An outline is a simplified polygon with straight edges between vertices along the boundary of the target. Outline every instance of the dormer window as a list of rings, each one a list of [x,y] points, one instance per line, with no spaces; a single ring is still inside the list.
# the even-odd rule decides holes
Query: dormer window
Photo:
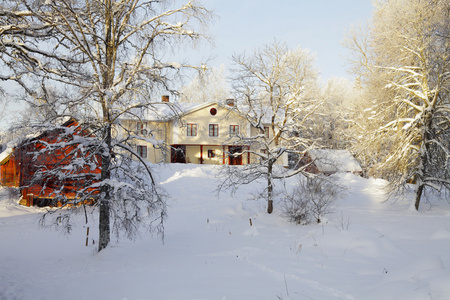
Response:
[[[215,108],[211,108],[210,110],[210,114],[213,116],[215,116],[217,113],[217,109]]]

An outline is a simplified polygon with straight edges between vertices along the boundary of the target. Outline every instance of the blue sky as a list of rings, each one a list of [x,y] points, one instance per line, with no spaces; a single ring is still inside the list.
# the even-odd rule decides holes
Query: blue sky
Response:
[[[215,65],[225,64],[228,68],[231,63],[230,59],[233,53],[251,52],[256,48],[264,44],[271,43],[275,39],[281,42],[285,42],[291,49],[299,47],[307,49],[316,54],[316,65],[319,69],[323,80],[336,76],[341,77],[351,77],[346,73],[345,58],[348,51],[340,44],[344,38],[346,30],[353,24],[364,23],[369,20],[373,8],[370,0],[277,0],[203,0],[205,7],[212,10],[218,17],[210,27],[209,31],[214,38],[215,45],[213,48],[207,47],[203,50],[205,59],[210,53],[217,57],[208,64]]]
[[[231,68],[231,55],[245,52],[250,53],[256,48],[276,40],[284,42],[291,48],[301,47],[309,50],[316,55],[316,66],[319,70],[323,81],[335,76],[351,78],[346,72],[345,59],[348,51],[340,44],[344,38],[346,30],[353,24],[363,23],[369,20],[373,6],[369,0],[251,0],[203,0],[205,7],[215,13],[217,17],[209,27],[209,33],[214,39],[214,47],[202,43],[196,51],[187,51],[192,64],[206,61],[208,57],[215,57],[207,63],[210,67],[224,64],[226,68]],[[15,117],[14,111],[17,104],[8,106],[8,112],[3,115],[4,119],[0,121],[0,129],[6,125],[6,115],[11,122]],[[9,83],[1,85],[7,88]],[[185,0],[178,0],[178,2],[185,3]]]

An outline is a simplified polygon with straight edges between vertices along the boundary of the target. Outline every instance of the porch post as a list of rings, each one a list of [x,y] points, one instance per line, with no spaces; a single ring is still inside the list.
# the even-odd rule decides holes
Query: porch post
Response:
[[[223,166],[225,163],[225,145],[223,145]]]
[[[250,146],[247,146],[248,152],[248,157],[247,164],[250,164]]]
[[[200,145],[200,164],[203,164],[203,145]]]

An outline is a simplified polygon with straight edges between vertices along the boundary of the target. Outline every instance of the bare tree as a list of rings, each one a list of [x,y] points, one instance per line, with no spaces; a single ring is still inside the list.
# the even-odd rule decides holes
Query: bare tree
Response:
[[[279,42],[275,42],[262,47],[249,56],[243,54],[232,57],[236,67],[233,76],[233,86],[236,99],[238,104],[234,107],[235,112],[244,117],[251,126],[250,135],[242,135],[235,143],[239,145],[246,145],[241,152],[231,155],[244,155],[249,153],[254,158],[253,163],[240,168],[228,167],[228,175],[222,186],[236,188],[241,184],[245,184],[260,178],[267,180],[267,188],[268,213],[272,213],[273,209],[274,180],[288,177],[303,171],[304,168],[289,170],[277,166],[284,156],[289,155],[298,159],[307,148],[314,144],[314,140],[310,139],[308,133],[309,129],[307,125],[312,115],[321,104],[314,92],[317,86],[317,73],[313,65],[314,60],[312,55],[306,50],[299,49],[291,50]]]
[[[226,81],[225,70],[223,64],[219,68],[215,67],[209,69],[204,65],[199,69],[197,74],[189,84],[180,88],[179,92],[180,96],[179,101],[189,103],[201,103],[214,100],[218,101],[222,101],[229,98],[229,89]]]
[[[374,159],[372,167],[391,181],[391,191],[398,191],[407,182],[415,182],[416,186],[415,208],[419,208],[421,197],[426,187],[439,191],[443,188],[450,188],[450,166],[449,162],[450,146],[449,142],[450,116],[449,88],[450,84],[450,41],[449,37],[450,27],[450,7],[448,1],[434,0],[430,1],[408,0],[410,1],[391,0],[374,2],[375,8],[372,25],[366,30],[353,31],[348,44],[354,55],[354,69],[367,93],[369,102],[366,106],[370,116],[359,141],[362,151],[372,152]]]
[[[330,149],[349,149],[355,142],[355,118],[360,110],[361,89],[355,83],[343,78],[332,78],[322,87],[320,97],[325,102],[319,108],[314,116],[311,120],[311,126],[313,133],[315,139],[320,139],[322,147]]]
[[[86,146],[91,151],[85,152],[100,156],[102,169],[97,186],[100,192],[96,204],[99,208],[99,251],[109,245],[111,226],[117,231],[124,229],[127,234],[133,233],[145,215],[162,221],[165,214],[163,197],[158,191],[149,167],[139,160],[139,156],[131,145],[132,136],[115,136],[115,128],[120,125],[119,119],[152,106],[152,94],[159,89],[170,90],[170,78],[184,66],[179,63],[165,61],[169,53],[185,42],[195,41],[205,36],[195,29],[205,24],[210,17],[210,12],[192,0],[178,7],[173,1],[111,0],[77,1],[61,0],[42,1],[14,0],[1,13],[2,60],[12,73],[5,77],[19,83],[24,89],[31,104],[38,110],[44,110],[48,117],[48,124],[57,124],[56,120],[63,116],[76,116],[81,130],[87,130],[96,137],[90,142],[79,141],[79,145]],[[137,169],[129,157],[133,157],[142,164]],[[141,171],[148,177],[136,176],[135,170]],[[84,201],[80,194],[76,201]]]
[[[333,183],[328,179],[323,177],[317,176],[318,177],[300,178],[291,192],[287,192],[284,198],[282,210],[282,215],[290,221],[299,224],[305,225],[310,223],[313,217],[317,223],[321,223],[322,219],[325,215],[333,213],[335,210],[333,206],[335,200],[340,198],[344,191],[343,187]]]

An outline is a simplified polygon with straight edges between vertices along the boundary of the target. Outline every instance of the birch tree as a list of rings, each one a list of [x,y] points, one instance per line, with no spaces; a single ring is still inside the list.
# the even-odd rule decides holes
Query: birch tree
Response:
[[[255,162],[240,168],[229,167],[227,176],[223,183],[222,187],[236,188],[242,184],[246,184],[258,179],[263,178],[267,181],[266,194],[268,205],[267,212],[271,214],[273,210],[274,188],[274,180],[285,178],[302,172],[304,168],[289,170],[277,167],[277,161],[282,165],[282,157],[289,154],[299,158],[314,142],[309,136],[309,129],[307,125],[315,111],[322,104],[316,97],[315,91],[317,86],[317,72],[314,66],[314,58],[308,51],[298,48],[292,51],[285,45],[275,41],[258,49],[251,55],[242,54],[233,56],[235,67],[233,74],[233,90],[238,104],[234,107],[235,112],[243,116],[254,130],[251,136],[242,136],[235,143],[239,145],[247,145],[242,152],[233,155],[250,155],[256,158]]]
[[[450,82],[450,41],[449,37],[450,27],[450,7],[448,1],[434,0],[429,1],[417,0],[387,0],[374,2],[375,9],[373,17],[373,24],[366,30],[353,31],[348,44],[354,55],[354,70],[369,95],[367,108],[370,113],[365,133],[361,135],[360,150],[372,152],[375,157],[373,168],[391,181],[390,192],[398,191],[408,182],[415,182],[415,208],[419,209],[420,202],[425,189],[440,191],[450,188],[449,165],[450,146],[449,142],[450,116],[449,90]]]
[[[204,37],[200,30],[210,18],[210,12],[195,1],[181,1],[139,0],[51,0],[46,1],[14,0],[0,13],[1,21],[2,61],[9,71],[2,79],[14,80],[22,86],[36,111],[44,109],[50,117],[47,124],[57,124],[58,117],[73,116],[78,117],[80,129],[89,131],[96,137],[88,142],[80,141],[78,145],[89,147],[91,153],[100,157],[102,169],[97,185],[100,192],[96,203],[99,213],[99,235],[98,251],[102,250],[109,244],[111,231],[119,232],[123,229],[128,236],[133,235],[144,217],[159,220],[160,230],[165,214],[164,197],[158,190],[149,167],[139,160],[139,156],[131,145],[132,135],[120,136],[115,135],[120,118],[134,116],[137,110],[152,108],[151,95],[158,89],[171,90],[171,77],[185,65],[166,61],[168,54],[176,50],[181,44],[190,43]],[[141,163],[137,168],[130,157]],[[70,217],[65,211],[61,211],[65,219]],[[84,201],[81,194],[78,201]],[[73,210],[78,206],[71,204]]]

